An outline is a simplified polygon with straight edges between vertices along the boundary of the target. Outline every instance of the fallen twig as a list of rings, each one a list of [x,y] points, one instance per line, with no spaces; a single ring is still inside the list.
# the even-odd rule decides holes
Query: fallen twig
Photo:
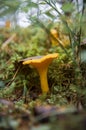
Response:
[[[16,35],[17,34],[14,34],[3,43],[1,48],[2,50],[13,40]]]

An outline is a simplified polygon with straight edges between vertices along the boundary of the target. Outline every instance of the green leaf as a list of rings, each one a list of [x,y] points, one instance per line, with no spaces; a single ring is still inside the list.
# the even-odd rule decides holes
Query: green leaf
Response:
[[[46,11],[45,14],[49,17],[53,19],[55,18],[55,14],[54,16],[50,11],[51,10]]]
[[[45,4],[47,3],[43,1],[38,4],[46,5]]]
[[[10,0],[6,0],[4,1],[0,1],[0,16],[3,16],[7,14],[11,14],[16,12],[19,8],[21,4],[21,2],[16,0],[15,1],[15,2]]]
[[[74,4],[69,2],[65,3],[64,3],[62,7],[62,9],[66,14],[66,12],[70,12],[74,11]]]
[[[28,7],[23,7],[23,9],[22,10],[27,13],[28,11]]]
[[[5,86],[5,85],[4,81],[0,80],[0,88],[4,88]]]
[[[30,2],[29,4],[28,2],[28,8],[38,8],[38,4],[34,2]]]

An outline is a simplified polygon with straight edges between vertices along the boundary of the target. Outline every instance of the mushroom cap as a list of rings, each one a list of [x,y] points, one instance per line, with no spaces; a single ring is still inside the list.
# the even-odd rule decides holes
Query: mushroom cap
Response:
[[[24,59],[22,64],[24,65],[29,64],[30,64],[36,67],[40,67],[40,64],[44,65],[48,65],[53,59],[58,57],[58,53],[52,53],[54,54],[50,54],[43,56],[37,56],[25,59],[25,61]]]

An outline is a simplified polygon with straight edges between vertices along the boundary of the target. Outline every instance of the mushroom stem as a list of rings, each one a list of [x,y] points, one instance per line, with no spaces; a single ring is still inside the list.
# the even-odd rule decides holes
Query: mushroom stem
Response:
[[[41,85],[41,89],[43,93],[48,93],[49,91],[48,83],[47,74],[48,68],[46,67],[42,68],[37,68],[37,69],[39,73]]]

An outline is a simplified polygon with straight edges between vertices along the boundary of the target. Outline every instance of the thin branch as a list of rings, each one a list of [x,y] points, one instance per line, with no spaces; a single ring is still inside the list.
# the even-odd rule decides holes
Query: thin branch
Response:
[[[13,82],[20,69],[21,68],[21,64],[17,69],[12,79],[11,80],[7,85],[7,87]]]
[[[11,41],[15,38],[16,34],[13,34],[12,36],[3,43],[1,49],[3,50]]]
[[[60,15],[62,15],[51,3],[46,0],[44,1],[50,6]]]

